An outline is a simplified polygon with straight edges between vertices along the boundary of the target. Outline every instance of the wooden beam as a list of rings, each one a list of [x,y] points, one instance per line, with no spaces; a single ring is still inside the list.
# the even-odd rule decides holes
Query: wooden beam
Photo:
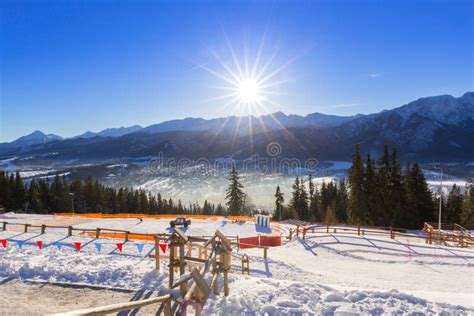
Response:
[[[84,309],[68,312],[55,314],[57,316],[92,316],[109,314],[132,309],[158,303],[165,303],[165,315],[171,315],[170,307],[169,303],[172,295],[168,294],[163,296],[150,298],[142,300],[108,305],[104,306]]]

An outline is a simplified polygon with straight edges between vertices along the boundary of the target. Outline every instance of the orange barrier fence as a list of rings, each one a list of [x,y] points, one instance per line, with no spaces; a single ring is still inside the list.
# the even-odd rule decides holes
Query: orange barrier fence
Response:
[[[62,217],[73,217],[77,218],[98,219],[115,219],[138,218],[161,219],[174,219],[177,217],[184,217],[192,219],[215,220],[221,220],[226,219],[232,221],[245,221],[254,222],[255,220],[254,218],[246,216],[227,216],[205,215],[181,214],[159,214],[155,215],[145,214],[136,214],[126,213],[114,214],[92,213],[54,213],[55,216]]]
[[[111,238],[122,239],[135,240],[154,241],[155,237],[154,235],[146,234],[137,234],[131,233],[127,235],[125,233],[113,232],[100,232],[98,236],[100,238]],[[94,232],[84,232],[80,235],[85,235],[91,237],[97,237],[97,234]]]
[[[268,247],[281,246],[282,241],[280,236],[259,236],[255,237],[239,238],[239,248],[242,249],[253,248],[262,246],[263,247]]]

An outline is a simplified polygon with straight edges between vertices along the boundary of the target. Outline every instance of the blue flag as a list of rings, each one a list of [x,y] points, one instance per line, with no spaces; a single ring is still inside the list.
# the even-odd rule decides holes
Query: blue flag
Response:
[[[17,243],[18,248],[21,249],[22,249],[24,242],[23,240],[18,240]]]
[[[95,247],[98,253],[99,251],[100,253],[101,249],[102,244],[100,243],[95,243]]]
[[[143,251],[144,245],[145,244],[137,244],[136,247],[137,245],[137,249],[138,253],[141,253]]]
[[[61,242],[57,241],[54,243],[55,245],[58,249],[59,250],[61,250],[62,244]]]

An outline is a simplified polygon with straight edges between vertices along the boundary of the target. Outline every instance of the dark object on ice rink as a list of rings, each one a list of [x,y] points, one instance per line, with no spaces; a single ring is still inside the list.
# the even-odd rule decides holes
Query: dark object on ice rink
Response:
[[[191,223],[191,222],[188,218],[188,220],[184,217],[178,217],[174,220],[169,222],[171,227],[180,226],[188,227]]]

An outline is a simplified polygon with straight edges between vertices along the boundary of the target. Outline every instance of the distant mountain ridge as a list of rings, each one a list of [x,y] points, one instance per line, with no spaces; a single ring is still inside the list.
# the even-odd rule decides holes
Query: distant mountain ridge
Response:
[[[53,141],[59,141],[63,139],[62,137],[54,134],[45,134],[38,130],[36,130],[29,134],[21,137],[12,142],[8,143],[0,143],[0,151],[11,150],[19,148],[26,148],[34,145],[47,143]]]
[[[278,142],[282,148],[281,157],[296,158],[316,158],[320,160],[349,160],[355,144],[360,144],[363,152],[371,152],[375,157],[384,144],[396,147],[402,159],[420,161],[474,161],[474,148],[471,143],[474,132],[474,92],[468,92],[457,98],[446,95],[422,98],[397,108],[368,115],[346,116],[332,116],[316,113],[305,116],[293,115],[286,115],[280,112],[259,117],[231,117],[207,120],[200,118],[190,118],[165,122],[149,126],[118,137],[100,137],[67,139],[60,141],[52,141],[31,146],[27,152],[34,154],[57,152],[56,159],[105,159],[127,157],[155,156],[160,153],[167,157],[184,157],[189,159],[230,157],[238,159],[244,159],[256,154],[263,156],[267,155],[266,149],[269,142]],[[252,137],[248,135],[251,129]],[[8,153],[15,154],[14,150]]]
[[[74,138],[81,138],[102,137],[118,137],[131,133],[141,130],[143,128],[139,125],[132,125],[134,126],[126,127],[112,128],[108,128],[98,132],[94,132],[88,131],[80,135],[73,137]]]

